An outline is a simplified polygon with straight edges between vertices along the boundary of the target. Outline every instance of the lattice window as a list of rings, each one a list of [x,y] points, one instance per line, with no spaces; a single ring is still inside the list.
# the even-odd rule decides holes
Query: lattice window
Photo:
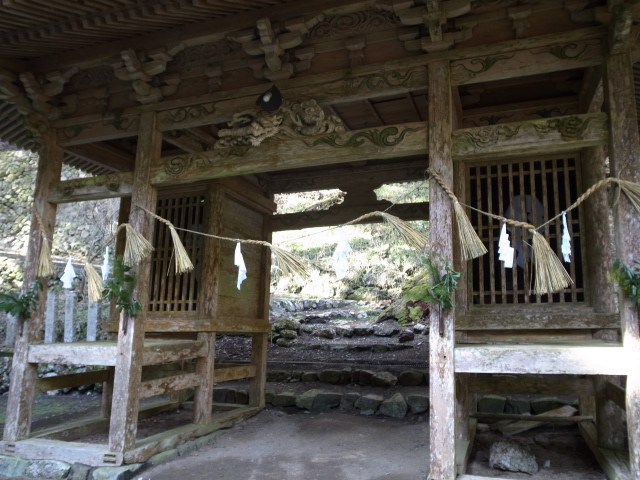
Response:
[[[175,260],[173,256],[173,245],[169,230],[163,224],[157,223],[153,245],[156,249],[152,257],[152,273],[149,312],[195,312],[197,307],[198,289],[202,259],[202,253],[203,237],[178,230],[179,235],[195,267],[193,271],[182,275],[175,275]],[[167,198],[160,198],[157,203],[156,214],[170,221],[177,227],[203,232],[204,198],[203,193]]]
[[[581,191],[577,155],[560,158],[504,163],[474,163],[469,166],[468,203],[484,211],[492,212],[510,218],[524,220],[537,226],[553,217],[574,202]],[[568,228],[571,238],[572,252],[571,263],[563,263],[575,283],[567,289],[556,294],[539,296],[533,295],[533,266],[531,260],[531,235],[519,228],[510,228],[511,245],[516,248],[516,259],[513,269],[505,269],[503,263],[498,260],[497,248],[502,225],[498,222],[473,212],[470,218],[490,253],[471,261],[470,304],[474,305],[585,302],[585,292],[581,238],[580,208],[567,213]],[[543,232],[551,247],[561,259],[562,218],[559,218],[545,227]]]

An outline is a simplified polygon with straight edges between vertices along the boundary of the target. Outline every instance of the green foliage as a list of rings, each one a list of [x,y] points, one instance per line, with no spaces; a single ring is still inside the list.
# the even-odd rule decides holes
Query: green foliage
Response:
[[[21,320],[25,320],[30,317],[32,311],[34,311],[38,303],[39,297],[38,292],[43,289],[42,283],[36,279],[25,293],[20,293],[8,291],[0,292],[0,311],[15,316]]]
[[[632,303],[637,306],[640,299],[640,268],[636,267],[630,267],[624,264],[620,259],[616,259],[613,265],[611,273],[611,277],[614,282],[617,283],[623,293],[628,296]],[[640,261],[637,260],[633,263],[640,265]]]
[[[445,272],[441,277],[437,264],[431,259],[426,263],[433,283],[427,294],[427,296],[424,300],[429,303],[438,303],[441,308],[451,308],[455,307],[455,303],[453,299],[453,294],[458,286],[458,280],[461,274],[453,270],[450,262],[445,262]],[[437,278],[441,280],[435,284]]]
[[[114,258],[114,263],[112,275],[105,282],[105,288],[102,294],[111,300],[115,298],[115,306],[119,312],[124,311],[127,316],[134,317],[142,310],[142,304],[133,298],[133,293],[135,285],[135,277],[130,273],[131,267],[125,265],[121,256]]]

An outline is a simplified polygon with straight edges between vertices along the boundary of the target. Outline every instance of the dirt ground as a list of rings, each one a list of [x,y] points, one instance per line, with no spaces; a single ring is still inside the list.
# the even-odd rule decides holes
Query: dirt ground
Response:
[[[320,413],[309,413],[293,408],[268,408],[256,416],[221,434],[211,445],[135,476],[136,480],[304,480],[423,480],[428,472],[429,434],[428,415],[410,415],[401,420],[384,417],[366,417],[354,412],[331,411]],[[488,447],[502,436],[491,432],[478,433],[468,473],[514,480],[607,480],[575,427],[540,427],[516,437],[531,445],[541,469],[536,475],[518,474],[490,469],[488,465]],[[40,395],[36,403],[36,425],[40,428],[73,419],[78,419],[99,408],[99,397],[81,396],[53,396]],[[190,412],[183,410],[176,415],[161,415],[142,422],[142,437],[190,420]],[[3,413],[7,397],[1,396],[0,407]]]
[[[302,413],[298,410],[269,409],[220,436],[214,443],[196,452],[142,473],[138,478],[142,480],[208,479],[219,480],[420,480],[427,477],[429,456],[428,419],[424,416],[412,416],[399,420],[338,412]],[[468,473],[513,479],[548,480],[607,480],[605,476],[592,458],[577,429],[573,428],[539,429],[533,435],[545,434],[553,440],[553,448],[546,449],[534,443],[532,438],[522,437],[523,441],[530,442],[541,468],[548,459],[550,468],[543,468],[535,475],[519,474],[488,469],[488,448],[499,436],[489,433],[478,436]]]

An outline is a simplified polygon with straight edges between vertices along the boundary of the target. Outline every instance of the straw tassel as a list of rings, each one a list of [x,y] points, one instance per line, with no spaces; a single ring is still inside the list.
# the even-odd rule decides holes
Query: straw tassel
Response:
[[[481,256],[487,253],[487,249],[481,240],[478,236],[461,204],[457,200],[454,203],[454,209],[458,230],[462,252],[463,260],[469,260]]]
[[[449,197],[453,204],[462,252],[463,260],[469,260],[478,257],[487,253],[487,249],[477,234],[470,221],[464,209],[451,189],[446,184],[442,178],[435,172],[428,168],[426,172],[436,181]]]
[[[383,212],[375,212],[380,214],[385,222],[390,226],[411,246],[416,249],[421,250],[425,249],[429,245],[429,240],[426,235],[412,227],[406,222],[396,216]]]
[[[296,274],[303,278],[308,278],[310,274],[307,267],[303,261],[292,253],[288,251],[270,244],[268,245],[273,255],[274,265],[281,270],[284,275],[292,274]]]
[[[47,277],[52,276],[56,273],[52,261],[51,244],[47,238],[43,236],[39,260],[37,276],[40,277]]]
[[[191,271],[195,268],[194,267],[183,244],[182,243],[177,232],[174,227],[172,223],[167,223],[170,231],[174,247],[175,258],[176,262],[176,273],[180,274]]]
[[[532,243],[533,249],[533,258],[535,269],[535,280],[534,293],[537,295],[550,294],[565,289],[574,282],[555,253],[551,248],[543,235],[534,230]]]
[[[48,277],[54,275],[55,271],[52,260],[51,243],[46,236],[46,231],[42,219],[38,213],[34,212],[42,238],[42,242],[39,259],[37,275],[39,277]]]
[[[621,190],[627,197],[630,202],[634,207],[639,214],[640,212],[640,184],[634,182],[622,180],[618,180],[616,182],[619,186]]]
[[[100,274],[98,274],[92,264],[86,261],[84,265],[88,288],[89,300],[91,303],[95,303],[99,302],[102,298],[102,294],[104,286],[102,278]]]
[[[153,245],[146,239],[134,228],[129,223],[123,224],[123,225],[126,230],[126,239],[124,255],[124,263],[129,266],[135,266],[152,253],[154,249]]]

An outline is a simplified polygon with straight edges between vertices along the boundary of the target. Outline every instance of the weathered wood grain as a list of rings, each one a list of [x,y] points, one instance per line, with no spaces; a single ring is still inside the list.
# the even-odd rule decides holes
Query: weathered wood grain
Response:
[[[629,469],[624,458],[627,452],[612,450],[598,447],[596,428],[593,423],[585,422],[578,423],[578,425],[583,438],[594,455],[600,466],[610,480],[631,480],[635,478]]]
[[[10,442],[6,441],[0,442],[0,453],[7,455],[14,455],[21,458],[27,459],[56,460],[66,462],[71,464],[78,463],[96,467],[101,466],[116,466],[122,464],[122,454],[115,454],[109,451],[107,446],[84,443],[63,441],[39,438],[31,438],[16,442]]]
[[[575,378],[533,377],[524,375],[512,376],[500,375],[486,376],[476,375],[470,379],[469,391],[486,394],[492,393],[505,395],[514,394],[545,395],[594,395],[595,391],[592,381],[588,379],[573,377]]]
[[[41,340],[41,333],[44,321],[47,293],[46,288],[40,293],[38,307],[19,329],[14,346],[13,364],[10,376],[10,389],[3,438],[8,441],[16,441],[28,437],[31,425],[33,399],[34,399],[37,377],[37,365],[28,362],[29,344]],[[39,151],[39,159],[35,185],[33,210],[24,273],[23,290],[27,290],[36,279],[42,243],[42,238],[36,217],[37,213],[44,223],[47,238],[52,240],[56,216],[56,205],[49,203],[51,183],[60,179],[63,153],[55,141],[55,131],[49,130],[49,124],[43,119],[36,119],[38,127],[42,127],[42,145]]]
[[[506,313],[502,315],[496,314],[475,314],[471,312],[456,318],[456,330],[533,330],[537,329],[554,330],[579,329],[615,329],[620,327],[620,319],[617,313],[591,313],[581,314],[553,313],[524,313],[520,312]]]
[[[462,85],[513,78],[515,71],[518,76],[522,76],[597,66],[602,63],[604,55],[604,38],[596,38],[566,43],[561,42],[543,47],[516,51],[507,51],[492,55],[483,55],[451,62],[451,77],[453,85]]]
[[[429,352],[430,418],[430,480],[453,480],[456,476],[455,451],[455,404],[454,354],[454,312],[451,308],[444,310],[433,308],[430,314]],[[453,183],[453,163],[451,146],[452,108],[449,62],[443,61],[429,64],[429,81],[428,92],[430,128],[428,132],[429,160],[430,168],[439,173],[449,186]],[[431,256],[436,259],[453,260],[453,214],[451,200],[433,180],[430,183],[430,238],[432,247]]]
[[[139,384],[138,397],[141,399],[178,391],[199,386],[201,382],[201,376],[197,373],[189,373],[185,374],[177,375],[146,381]]]
[[[98,342],[83,342],[61,343],[31,345],[29,348],[28,359],[29,363],[45,363],[75,365],[115,366],[117,346],[115,342],[105,341]]]
[[[508,123],[463,129],[454,131],[452,150],[455,159],[481,159],[489,157],[493,159],[521,155],[533,156],[537,154],[545,154],[575,151],[585,147],[591,147],[604,144],[609,140],[609,126],[606,113],[592,113]]]
[[[632,182],[640,182],[640,153],[638,124],[635,107],[634,80],[631,60],[628,51],[607,57],[605,64],[604,77],[605,103],[608,107],[611,134],[608,153],[610,160],[611,175]],[[616,244],[616,257],[627,265],[633,265],[634,260],[640,259],[640,216],[631,203],[623,196],[614,208],[614,232]],[[629,444],[629,467],[632,478],[640,478],[640,370],[635,368],[628,371],[626,390],[626,409]],[[622,342],[627,353],[629,365],[640,365],[640,321],[637,309],[626,296],[620,294],[619,301],[622,324]],[[626,16],[628,6],[620,5],[612,12],[614,16]],[[619,22],[612,21],[612,26]]]
[[[219,363],[213,377],[216,383],[255,377],[257,372],[258,367],[254,364],[249,365],[231,366],[220,366]]]
[[[90,384],[103,382],[107,380],[109,376],[109,372],[106,370],[97,370],[88,372],[39,378],[35,389],[39,392],[43,392],[65,388],[71,388],[83,385],[90,385]]]
[[[109,434],[109,451],[121,454],[135,444],[139,403],[138,398],[138,386],[140,382],[143,359],[143,349],[146,315],[145,308],[133,319],[122,315],[118,336],[118,351],[116,356],[113,395],[113,404]],[[132,195],[132,205],[129,224],[146,238],[152,238],[154,229],[154,220],[136,206],[139,206],[153,212],[156,206],[157,191],[150,183],[150,169],[152,162],[160,156],[163,135],[157,130],[157,121],[155,113],[151,112],[141,115],[141,128],[137,148]],[[143,260],[137,268],[137,280],[134,295],[141,304],[146,306],[149,300],[150,280],[150,260]]]
[[[141,357],[142,365],[148,365],[175,362],[188,359],[201,357],[206,355],[208,351],[208,345],[202,341],[174,340],[173,341],[145,342]]]
[[[595,346],[586,342],[584,345],[462,345],[455,347],[455,358],[456,372],[520,374],[576,374],[599,375],[626,375],[632,368],[627,354],[622,346],[604,344]]]

